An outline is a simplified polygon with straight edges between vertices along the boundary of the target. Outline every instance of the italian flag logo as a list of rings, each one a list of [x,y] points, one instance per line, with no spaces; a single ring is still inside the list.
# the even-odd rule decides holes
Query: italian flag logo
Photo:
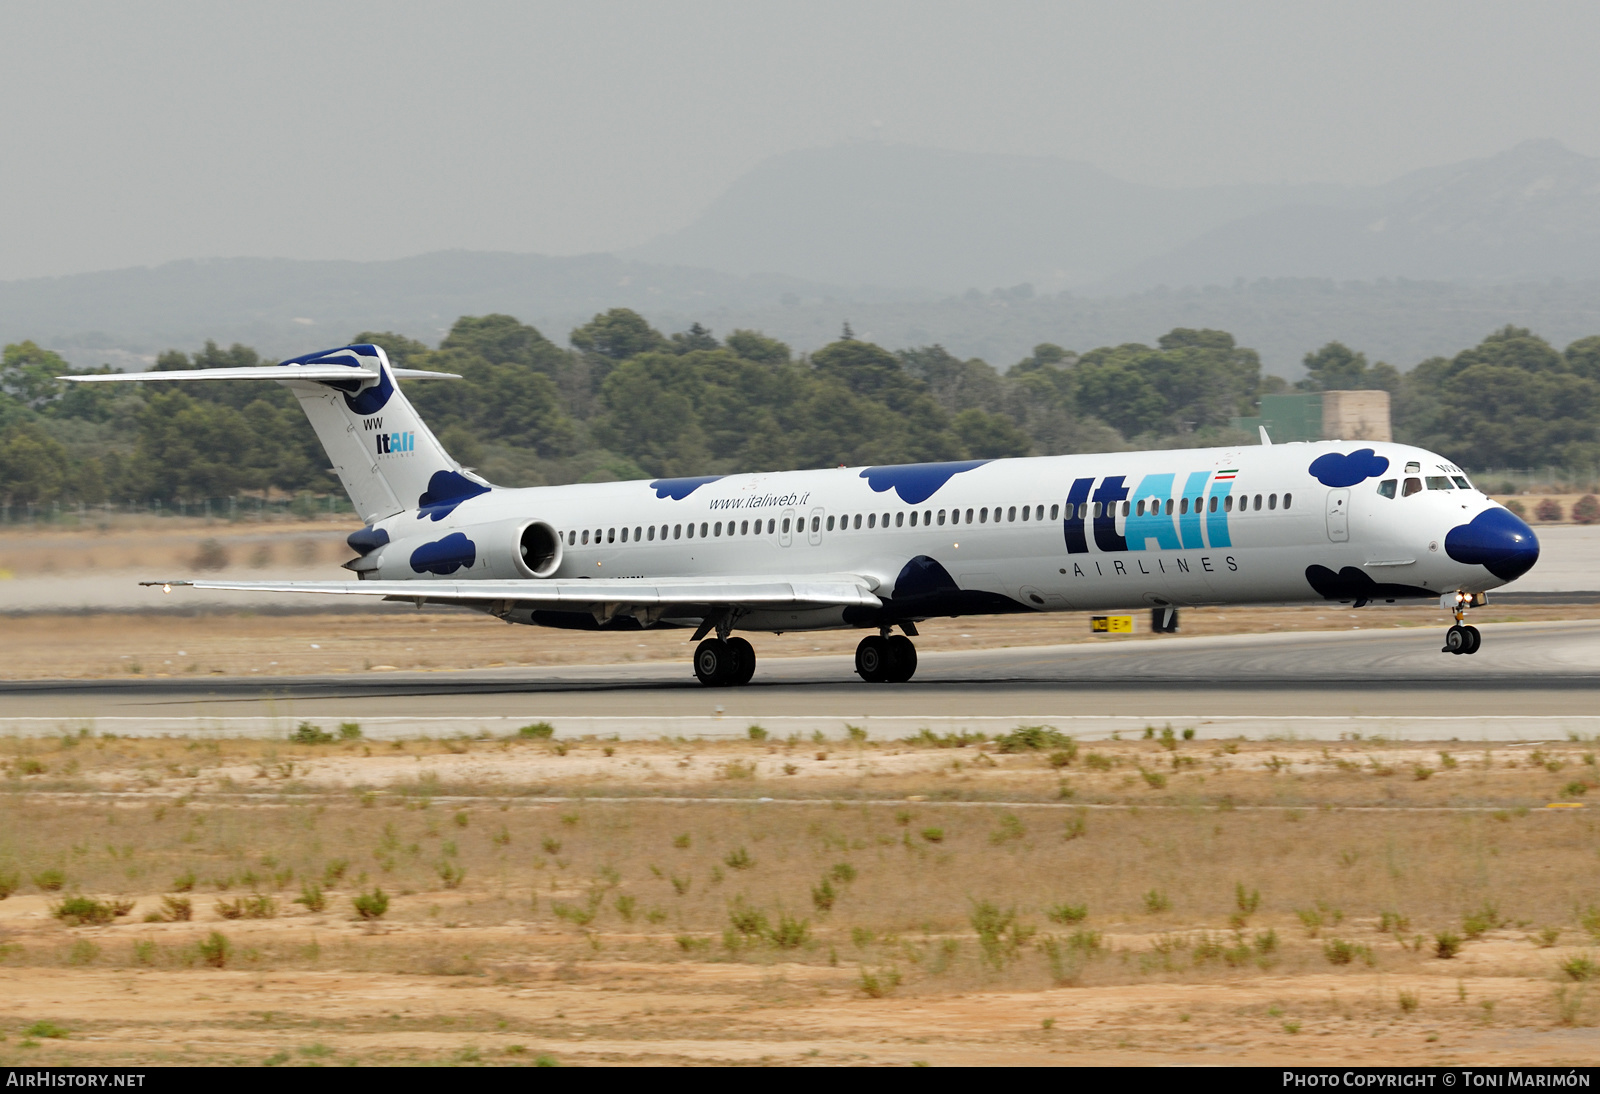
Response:
[[[1217,472],[1214,477],[1214,481],[1231,481],[1236,477],[1237,469],[1230,469]]]

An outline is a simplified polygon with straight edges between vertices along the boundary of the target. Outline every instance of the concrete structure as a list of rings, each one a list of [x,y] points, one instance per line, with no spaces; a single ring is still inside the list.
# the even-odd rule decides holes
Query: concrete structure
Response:
[[[1232,419],[1233,427],[1252,433],[1264,425],[1274,442],[1330,440],[1392,441],[1389,392],[1379,390],[1332,391],[1261,396],[1260,415]]]

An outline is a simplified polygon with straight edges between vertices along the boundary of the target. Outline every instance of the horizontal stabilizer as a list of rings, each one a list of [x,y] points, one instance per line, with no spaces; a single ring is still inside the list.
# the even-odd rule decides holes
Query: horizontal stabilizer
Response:
[[[853,575],[818,575],[814,576],[645,580],[623,579],[560,579],[513,581],[428,581],[229,582],[207,580],[140,583],[167,588],[183,586],[206,590],[369,596],[437,603],[478,603],[502,601],[530,607],[587,610],[596,605],[616,604],[640,607],[687,608],[709,606],[777,607],[882,606],[867,580]]]
[[[380,379],[377,371],[342,365],[307,365],[287,364],[270,366],[194,369],[64,376],[57,378],[73,382],[190,381],[211,380],[338,381],[347,382]],[[392,376],[407,379],[460,379],[460,375],[422,370],[391,368]]]

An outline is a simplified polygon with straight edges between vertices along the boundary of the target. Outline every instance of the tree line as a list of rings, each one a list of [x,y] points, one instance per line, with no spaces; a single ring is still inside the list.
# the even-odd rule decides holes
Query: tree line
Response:
[[[1174,329],[1150,345],[1126,344],[1078,352],[1045,343],[1003,372],[979,359],[961,359],[937,345],[892,351],[854,337],[847,325],[839,339],[806,356],[756,331],[736,330],[720,338],[700,325],[666,335],[630,309],[612,309],[572,331],[564,347],[508,315],[461,317],[436,348],[390,332],[359,332],[353,341],[381,344],[396,365],[461,374],[463,381],[409,383],[406,393],[452,454],[494,482],[512,486],[740,471],[1253,443],[1229,422],[1256,412],[1261,394],[1291,390],[1283,379],[1263,374],[1258,355],[1221,330]],[[6,346],[0,364],[0,498],[6,505],[114,501],[161,502],[338,490],[321,449],[291,394],[276,385],[73,385],[54,378],[74,372],[58,355],[29,341]],[[1455,356],[1430,358],[1405,373],[1335,342],[1307,355],[1300,391],[1381,388],[1391,392],[1396,438],[1424,445],[1472,469],[1600,465],[1600,335],[1558,350],[1527,330],[1508,326]],[[267,364],[249,347],[207,345],[194,354],[168,350],[154,365],[162,370]]]

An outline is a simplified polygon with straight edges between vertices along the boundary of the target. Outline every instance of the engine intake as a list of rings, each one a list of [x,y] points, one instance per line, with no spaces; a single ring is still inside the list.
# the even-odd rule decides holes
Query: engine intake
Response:
[[[562,552],[560,541],[554,529],[545,523],[536,521],[529,524],[521,531],[518,542],[518,562],[532,577],[545,578],[555,573],[560,564]]]

